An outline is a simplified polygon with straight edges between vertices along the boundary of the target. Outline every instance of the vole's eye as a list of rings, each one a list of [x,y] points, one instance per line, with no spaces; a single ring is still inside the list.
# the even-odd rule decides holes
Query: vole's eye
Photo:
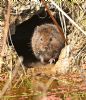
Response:
[[[52,38],[50,38],[50,41],[52,41]]]
[[[44,39],[40,38],[41,41]]]

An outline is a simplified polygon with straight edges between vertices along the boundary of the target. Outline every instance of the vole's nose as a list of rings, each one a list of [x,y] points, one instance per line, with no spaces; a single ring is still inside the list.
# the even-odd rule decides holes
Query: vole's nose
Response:
[[[49,48],[47,47],[49,46],[45,46],[45,49]]]
[[[48,48],[49,47],[46,46],[42,47],[42,51],[45,52]]]

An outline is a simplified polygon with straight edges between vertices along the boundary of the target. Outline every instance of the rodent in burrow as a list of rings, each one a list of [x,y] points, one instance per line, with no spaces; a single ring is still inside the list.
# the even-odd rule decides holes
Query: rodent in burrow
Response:
[[[54,59],[58,59],[60,53],[62,48],[64,47],[65,43],[65,41],[62,37],[60,33],[58,33],[57,28],[55,25],[51,24],[42,24],[44,25],[37,26],[34,31],[31,41],[32,48],[33,52],[37,59],[38,59],[43,63],[48,62],[52,63],[52,62],[56,60]]]

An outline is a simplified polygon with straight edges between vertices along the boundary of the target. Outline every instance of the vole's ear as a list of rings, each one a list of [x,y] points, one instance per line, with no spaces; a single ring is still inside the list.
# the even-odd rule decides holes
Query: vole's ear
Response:
[[[37,31],[40,27],[38,26],[36,27]]]
[[[35,32],[39,32],[38,31],[40,27],[38,26],[34,29]]]

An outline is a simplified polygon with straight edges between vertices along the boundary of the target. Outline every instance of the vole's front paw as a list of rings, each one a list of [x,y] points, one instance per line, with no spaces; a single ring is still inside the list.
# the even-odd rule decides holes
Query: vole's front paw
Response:
[[[49,61],[50,64],[54,63],[55,61],[54,57],[53,59],[52,57]]]

